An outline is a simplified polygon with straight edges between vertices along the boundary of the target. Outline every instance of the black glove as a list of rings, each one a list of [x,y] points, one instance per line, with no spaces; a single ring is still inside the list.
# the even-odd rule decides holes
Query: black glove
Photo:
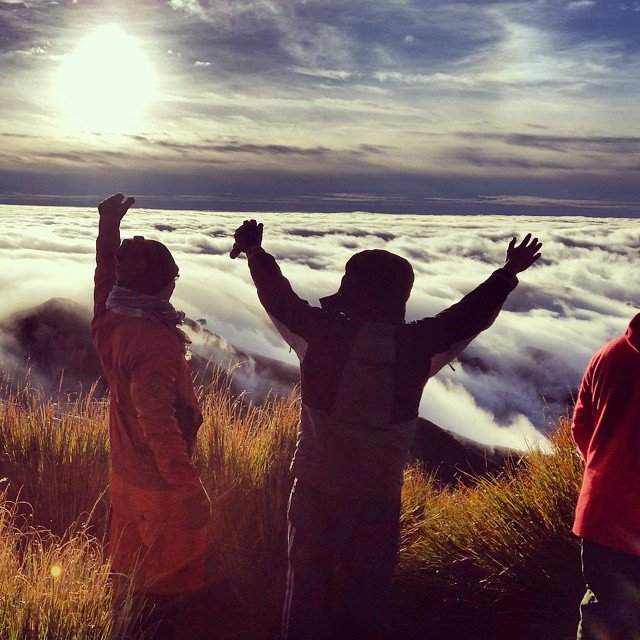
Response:
[[[245,220],[243,224],[237,229],[234,235],[235,242],[232,250],[229,256],[233,259],[237,258],[239,254],[246,251],[250,248],[260,247],[262,242],[263,230],[263,223],[258,224],[255,220]]]
[[[206,526],[211,516],[211,503],[208,495],[203,486],[201,490],[194,494],[188,496],[182,499],[182,506],[184,510],[185,520],[185,525],[187,529],[196,530]]]

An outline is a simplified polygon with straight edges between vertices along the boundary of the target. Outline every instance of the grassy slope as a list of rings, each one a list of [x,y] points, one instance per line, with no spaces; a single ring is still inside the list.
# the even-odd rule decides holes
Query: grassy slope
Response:
[[[399,638],[568,638],[574,635],[576,611],[581,588],[577,544],[568,531],[581,472],[581,462],[570,441],[565,423],[555,436],[555,455],[533,454],[500,478],[483,480],[473,487],[441,491],[419,469],[408,469],[404,493],[402,550],[397,582],[397,634]],[[53,637],[58,640],[118,637],[128,625],[127,614],[117,621],[120,630],[110,631],[110,586],[102,546],[107,514],[107,406],[89,397],[70,403],[56,403],[28,391],[6,394],[0,406],[0,477],[6,478],[0,504],[0,638],[28,640]],[[295,399],[278,401],[261,408],[247,409],[223,390],[203,396],[205,422],[198,439],[197,464],[213,500],[214,516],[211,521],[209,570],[217,599],[220,636],[233,633],[235,638],[267,638],[277,629],[284,584],[285,550],[285,514],[290,482],[288,468],[294,445],[297,408]],[[60,565],[61,577],[53,578],[50,568]]]

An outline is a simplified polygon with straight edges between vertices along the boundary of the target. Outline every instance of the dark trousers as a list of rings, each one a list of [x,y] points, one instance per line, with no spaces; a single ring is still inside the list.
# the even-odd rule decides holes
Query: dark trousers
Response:
[[[640,556],[615,550],[583,539],[582,544],[582,564],[587,590],[580,607],[581,619],[578,631],[578,640],[640,640]]]
[[[399,538],[400,496],[358,500],[347,500],[336,497],[296,480],[289,503],[289,563],[282,629],[282,640],[321,640],[338,637],[342,640],[360,638],[369,640],[387,637],[392,580],[396,564]],[[341,573],[340,596],[336,599],[336,577]],[[338,619],[341,629],[336,630]]]

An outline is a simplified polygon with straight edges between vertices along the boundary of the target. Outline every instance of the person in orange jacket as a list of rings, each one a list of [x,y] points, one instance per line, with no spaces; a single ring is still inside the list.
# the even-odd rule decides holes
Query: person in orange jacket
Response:
[[[640,493],[640,468],[637,461],[640,448],[640,403],[638,395],[640,388],[640,313],[631,320],[626,332],[605,345],[593,356],[584,375],[573,415],[572,435],[585,460],[585,472],[577,505],[573,532],[581,538],[583,572],[587,588],[580,607],[581,621],[578,633],[578,640],[632,640],[640,638],[640,518],[638,504]]]
[[[120,242],[120,222],[135,200],[118,193],[99,204],[99,231],[97,241],[92,335],[110,390],[109,432],[111,472],[110,483],[111,513],[109,532],[109,550],[113,575],[124,575],[153,607],[164,629],[160,637],[174,637],[170,621],[193,595],[205,587],[204,560],[207,524],[210,516],[210,502],[192,460],[198,429],[203,420],[186,357],[189,338],[178,328],[185,316],[169,303],[179,271],[170,251],[161,243],[138,236]]]

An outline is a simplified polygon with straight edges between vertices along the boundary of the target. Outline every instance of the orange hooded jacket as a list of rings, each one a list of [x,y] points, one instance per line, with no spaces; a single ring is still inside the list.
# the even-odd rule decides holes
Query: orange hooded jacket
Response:
[[[110,388],[110,453],[113,472],[126,482],[138,487],[155,490],[180,488],[187,494],[200,492],[202,485],[191,459],[198,429],[202,422],[202,416],[185,356],[184,344],[175,330],[165,324],[148,319],[119,315],[106,308],[106,301],[116,281],[116,254],[120,246],[120,232],[117,224],[101,220],[96,247],[96,264],[92,336]]]

